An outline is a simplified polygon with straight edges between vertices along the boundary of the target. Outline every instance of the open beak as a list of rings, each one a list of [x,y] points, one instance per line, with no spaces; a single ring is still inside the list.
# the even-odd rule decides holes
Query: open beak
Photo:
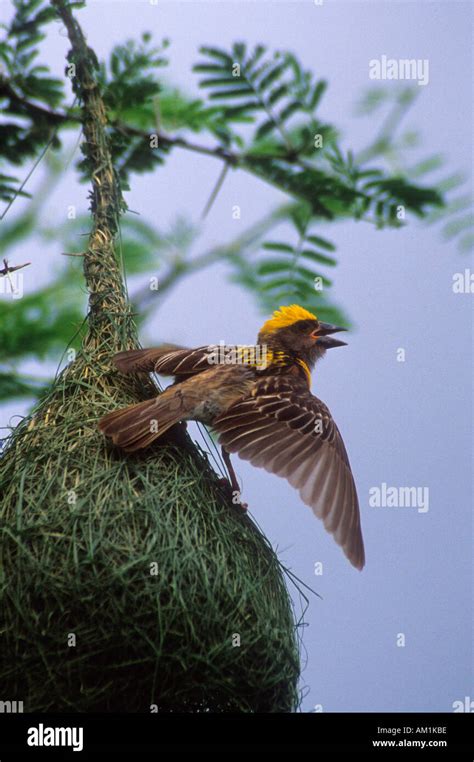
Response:
[[[328,323],[320,322],[317,333],[317,337],[318,344],[326,349],[347,345],[347,343],[332,337],[331,334],[347,330],[347,329],[333,325]]]

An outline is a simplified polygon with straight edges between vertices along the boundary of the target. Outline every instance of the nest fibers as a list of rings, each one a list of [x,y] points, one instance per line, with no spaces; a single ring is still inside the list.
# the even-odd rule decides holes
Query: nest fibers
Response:
[[[109,447],[97,430],[97,420],[110,409],[143,398],[143,384],[114,372],[99,350],[94,357],[82,355],[62,373],[36,411],[15,430],[0,464],[0,699],[24,702],[24,711],[111,711],[148,712],[154,704],[159,711],[187,711],[288,712],[298,707],[298,646],[293,612],[278,559],[268,543],[249,518],[238,513],[223,493],[205,458],[181,435],[181,444],[156,445],[140,456],[125,456]]]

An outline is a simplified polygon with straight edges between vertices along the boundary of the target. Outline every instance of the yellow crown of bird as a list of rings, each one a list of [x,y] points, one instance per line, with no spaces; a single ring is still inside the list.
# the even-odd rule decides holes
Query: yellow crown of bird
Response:
[[[279,329],[293,324],[302,320],[317,320],[316,316],[307,310],[296,304],[286,306],[282,306],[275,310],[271,318],[266,321],[259,332],[268,334],[274,332]]]

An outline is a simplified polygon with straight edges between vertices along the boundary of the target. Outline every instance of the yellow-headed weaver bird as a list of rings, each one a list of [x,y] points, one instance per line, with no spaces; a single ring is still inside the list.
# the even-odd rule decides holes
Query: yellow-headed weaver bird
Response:
[[[179,421],[195,420],[210,426],[217,433],[234,489],[239,489],[230,461],[229,453],[236,453],[253,464],[285,478],[298,490],[303,502],[310,506],[356,568],[362,569],[365,561],[357,493],[343,440],[327,406],[310,392],[311,370],[329,348],[346,345],[331,335],[345,329],[319,321],[315,315],[297,305],[279,307],[259,331],[256,347],[216,345],[189,349],[172,345],[121,352],[114,357],[115,366],[123,373],[152,372],[175,377],[175,382],[155,398],[114,411],[101,419],[99,429],[125,451],[135,451],[146,447]]]

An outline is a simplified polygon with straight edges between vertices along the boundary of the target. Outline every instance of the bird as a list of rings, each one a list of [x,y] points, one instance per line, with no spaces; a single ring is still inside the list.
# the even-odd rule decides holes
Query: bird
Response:
[[[156,397],[109,413],[99,420],[99,430],[125,452],[134,452],[147,447],[175,424],[193,420],[210,426],[218,436],[233,490],[240,490],[230,459],[231,453],[287,480],[335,539],[352,565],[360,571],[365,565],[365,556],[357,491],[344,442],[327,406],[311,392],[311,371],[328,349],[347,345],[333,335],[347,329],[318,320],[315,314],[297,304],[280,306],[261,327],[255,345],[228,345],[223,343],[192,348],[166,344],[153,348],[121,351],[113,359],[116,369],[125,374],[144,372],[174,377],[174,382]]]

